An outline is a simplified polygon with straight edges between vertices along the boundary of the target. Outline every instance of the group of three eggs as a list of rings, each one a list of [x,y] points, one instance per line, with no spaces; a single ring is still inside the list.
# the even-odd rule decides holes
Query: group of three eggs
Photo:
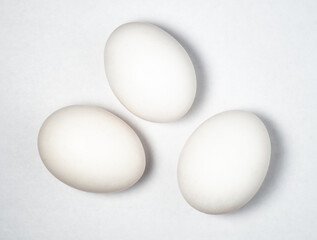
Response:
[[[220,113],[207,120],[197,128],[187,141],[180,155],[177,172],[180,191],[188,203],[199,211],[214,214],[225,213],[240,208],[250,200],[261,186],[269,166],[271,146],[268,133],[262,121],[254,114],[243,111],[234,110]],[[40,130],[38,138],[38,147],[41,158],[48,170],[61,181],[75,188],[91,192],[108,192],[121,191],[134,185],[142,176],[146,165],[146,158],[142,142],[130,126],[118,117],[103,108],[94,106],[69,106],[56,111],[46,119]],[[195,70],[190,58],[181,44],[165,31],[155,25],[147,23],[127,23],[117,28],[110,36],[107,42],[104,55],[106,75],[112,90],[122,104],[132,113],[143,119],[154,122],[169,122],[178,120],[188,112],[194,100],[196,92],[196,79]]]

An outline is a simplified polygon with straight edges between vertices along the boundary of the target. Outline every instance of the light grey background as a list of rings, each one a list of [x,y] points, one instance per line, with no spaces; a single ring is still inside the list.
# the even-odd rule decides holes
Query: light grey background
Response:
[[[73,0],[35,1],[0,0],[0,221],[0,239],[33,239],[109,239],[113,240],[138,239],[258,239],[317,239],[317,195],[316,191],[317,175],[317,148],[316,144],[317,122],[316,104],[317,98],[317,1],[263,0],[259,1],[209,0],[136,0],[130,1],[114,0],[86,1]],[[271,135],[273,151],[270,169],[264,184],[254,199],[243,208],[230,214],[216,216],[200,213],[189,206],[183,199],[178,189],[176,178],[176,171],[178,156],[185,141],[200,123],[215,114],[229,109],[241,109],[253,111],[263,119]],[[37,151],[37,133],[44,119],[55,110],[71,104],[90,104],[99,105],[114,112],[131,124],[143,140],[148,156],[148,167],[142,180],[126,192],[112,194],[97,194],[82,192],[67,186],[53,177],[42,164]],[[192,109],[182,120],[168,124],[149,123],[134,116],[121,105],[110,90],[104,73],[103,52],[107,37],[117,26],[130,21],[147,21],[159,25],[178,39],[188,51],[196,67],[199,82],[197,99]]]

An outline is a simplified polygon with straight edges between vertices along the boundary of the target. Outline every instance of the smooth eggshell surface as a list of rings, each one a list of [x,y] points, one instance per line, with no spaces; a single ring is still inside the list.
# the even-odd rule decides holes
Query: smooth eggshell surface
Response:
[[[143,174],[145,167],[145,153],[141,141],[134,131],[122,120],[116,116],[102,108],[90,106],[70,106],[61,109],[55,112],[46,119],[40,130],[38,138],[38,147],[41,158],[48,170],[57,178],[63,182],[75,188],[91,192],[106,192],[119,191],[128,188],[137,182]]]
[[[184,147],[181,153],[178,165],[178,181],[181,192],[186,201],[193,207],[202,212],[212,214],[219,214],[229,212],[238,209],[247,203],[256,193],[260,187],[266,175],[269,166],[271,150],[270,139],[266,128],[261,120],[255,115],[251,113],[243,111],[228,111],[216,115],[209,119],[199,126],[189,138]]]
[[[112,90],[122,104],[130,111],[134,114],[146,120],[156,122],[168,122],[176,120],[180,118],[186,114],[190,108],[194,100],[196,92],[196,77],[193,65],[187,53],[178,41],[169,34],[160,28],[152,24],[146,23],[135,22],[122,25],[113,32],[107,41],[104,54],[105,66],[106,75]]]

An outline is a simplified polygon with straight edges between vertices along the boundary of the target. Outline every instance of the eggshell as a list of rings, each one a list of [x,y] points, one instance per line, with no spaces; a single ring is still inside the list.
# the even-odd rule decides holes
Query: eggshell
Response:
[[[143,174],[145,167],[145,153],[141,141],[134,131],[122,120],[116,116],[102,108],[91,106],[70,106],[61,109],[55,112],[46,119],[41,128],[38,137],[38,148],[42,161],[50,172],[57,178],[66,184],[78,189],[91,192],[106,192],[119,191],[128,188],[137,182]]]
[[[196,92],[196,77],[194,68],[189,56],[181,44],[165,31],[158,27],[152,24],[139,22],[132,22],[120,26],[110,36],[106,44],[104,55],[106,75],[112,90],[122,104],[130,111],[139,117],[149,121],[158,122],[167,122],[174,121],[184,116],[190,108],[194,100]]]
[[[255,115],[251,113],[243,111],[228,111],[216,115],[200,125],[189,138],[184,147],[179,158],[178,169],[178,181],[181,192],[186,201],[194,208],[202,212],[212,214],[219,214],[229,212],[238,209],[247,203],[256,193],[260,187],[266,175],[269,166],[271,150],[270,138],[266,128],[262,121]]]

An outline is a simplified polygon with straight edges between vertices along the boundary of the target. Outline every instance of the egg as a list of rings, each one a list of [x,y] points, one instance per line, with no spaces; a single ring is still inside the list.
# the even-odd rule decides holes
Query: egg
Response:
[[[119,100],[130,112],[143,119],[154,122],[169,122],[177,120],[184,116],[189,110],[193,103],[196,92],[196,77],[194,67],[188,54],[178,41],[165,31],[159,27],[152,24],[140,22],[132,22],[120,26],[112,33],[107,41],[104,53],[105,72],[111,88],[114,93]]]
[[[202,212],[210,214],[217,214],[226,213],[238,209],[246,204],[256,193],[260,187],[266,175],[270,162],[271,146],[268,132],[262,121],[255,114],[245,111],[233,110],[220,113],[202,123],[188,139],[181,153],[178,164],[178,182],[181,193],[187,202],[196,209]]]
[[[68,185],[81,190],[92,192],[110,192],[123,190],[130,187],[140,179],[144,171],[146,163],[144,148],[137,134],[133,131],[131,127],[118,117],[106,110],[100,107],[90,106],[70,106],[61,109],[55,112],[46,119],[39,132],[38,139],[38,148],[41,159],[48,170],[58,179]]]

